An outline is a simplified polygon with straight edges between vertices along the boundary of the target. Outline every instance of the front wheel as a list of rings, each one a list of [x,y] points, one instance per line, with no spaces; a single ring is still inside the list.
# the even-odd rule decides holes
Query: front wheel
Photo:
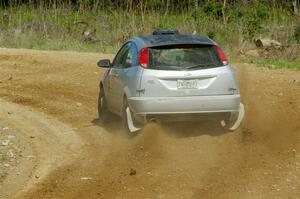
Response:
[[[136,125],[137,122],[135,121],[127,101],[125,98],[124,100],[122,112],[122,120],[125,131],[126,131],[131,135],[140,131],[142,129]]]
[[[98,98],[98,117],[100,121],[107,121],[109,116],[109,111],[108,111],[106,99],[104,93],[103,87],[101,87],[100,90]]]

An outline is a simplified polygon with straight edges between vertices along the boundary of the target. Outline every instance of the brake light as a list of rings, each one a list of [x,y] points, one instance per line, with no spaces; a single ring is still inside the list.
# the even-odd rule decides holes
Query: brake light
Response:
[[[224,54],[222,50],[219,46],[215,45],[214,48],[215,49],[217,53],[219,58],[224,66],[228,64],[228,59],[225,54]]]
[[[139,55],[139,61],[140,65],[144,68],[147,68],[148,67],[149,57],[149,50],[148,48],[144,48],[140,50]]]

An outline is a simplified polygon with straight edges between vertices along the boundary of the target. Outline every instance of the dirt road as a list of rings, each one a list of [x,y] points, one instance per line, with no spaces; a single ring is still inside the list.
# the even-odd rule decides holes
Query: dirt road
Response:
[[[111,58],[111,55],[90,54],[67,52],[53,52],[26,50],[0,49],[0,119],[24,139],[29,154],[33,154],[34,160],[23,159],[18,166],[21,176],[11,172],[1,185],[0,192],[2,198],[178,198],[300,198],[300,72],[284,70],[272,70],[247,64],[234,64],[237,74],[246,111],[246,118],[241,128],[233,133],[226,133],[213,126],[197,124],[177,124],[170,126],[148,125],[137,137],[129,139],[121,135],[119,120],[102,126],[97,123],[97,101],[99,76],[100,70],[96,68],[96,63],[99,58]]]

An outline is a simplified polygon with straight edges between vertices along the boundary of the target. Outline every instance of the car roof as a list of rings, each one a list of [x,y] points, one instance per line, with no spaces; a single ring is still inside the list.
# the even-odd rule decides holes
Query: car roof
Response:
[[[204,45],[214,45],[215,43],[207,37],[198,35],[194,35],[174,34],[160,34],[156,35],[144,36],[135,37],[129,40],[137,44],[139,48],[149,47],[160,46],[187,44]]]

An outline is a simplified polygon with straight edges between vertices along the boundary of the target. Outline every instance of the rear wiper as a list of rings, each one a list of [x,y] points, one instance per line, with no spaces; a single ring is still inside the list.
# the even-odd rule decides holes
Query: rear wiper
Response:
[[[198,64],[200,65],[196,65],[189,67],[185,68],[187,69],[200,68],[198,67],[205,68],[213,66],[217,66],[214,64]]]

